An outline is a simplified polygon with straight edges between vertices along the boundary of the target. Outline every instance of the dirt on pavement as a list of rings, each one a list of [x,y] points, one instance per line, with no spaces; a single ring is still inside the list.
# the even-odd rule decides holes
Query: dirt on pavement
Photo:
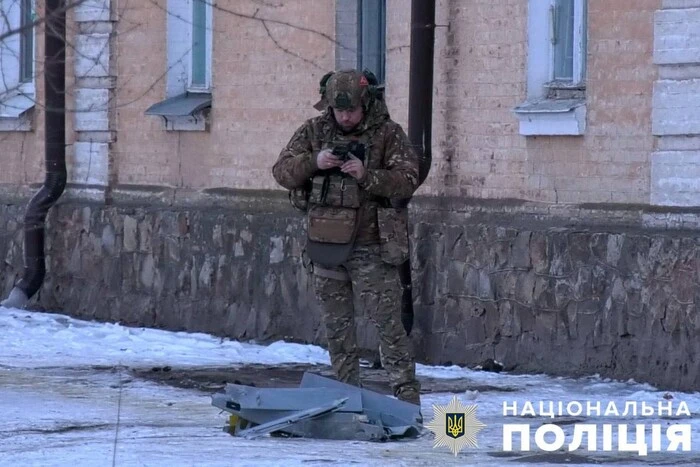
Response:
[[[192,388],[212,393],[222,390],[227,383],[239,384],[260,387],[298,387],[304,372],[310,372],[334,379],[331,367],[326,365],[293,364],[275,365],[247,364],[249,365],[233,365],[229,368],[213,367],[182,368],[156,367],[149,369],[132,369],[131,373],[135,377],[183,388]],[[466,391],[493,392],[513,392],[516,388],[500,387],[477,384],[465,378],[459,379],[439,379],[427,377],[419,377],[422,386],[421,393],[447,392],[462,393]],[[384,369],[364,365],[361,369],[361,378],[365,388],[384,394],[390,394],[388,375]]]

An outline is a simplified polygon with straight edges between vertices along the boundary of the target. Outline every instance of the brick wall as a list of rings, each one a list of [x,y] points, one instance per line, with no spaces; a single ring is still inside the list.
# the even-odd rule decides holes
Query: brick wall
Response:
[[[387,0],[387,23],[386,46],[387,50],[386,59],[386,97],[392,119],[400,123],[408,132],[408,111],[410,52],[410,37],[411,31],[410,2],[399,0]]]
[[[0,169],[0,184],[25,184],[42,181],[43,177],[42,167],[43,142],[39,138],[39,134],[43,135],[43,128],[29,133],[22,132],[0,133],[0,146],[2,169]],[[35,111],[33,122],[34,128],[40,119]]]
[[[424,193],[493,198],[513,198],[562,203],[595,202],[645,203],[649,201],[649,158],[655,143],[650,131],[651,96],[656,70],[652,62],[654,11],[660,6],[660,0],[614,3],[597,0],[589,0],[588,78],[587,83],[588,129],[583,137],[521,137],[511,108],[525,100],[527,52],[527,2],[507,0],[462,2],[455,0],[438,1],[437,23],[451,26],[436,29],[436,76],[433,150],[435,162]]]
[[[657,11],[655,18],[654,60],[659,66],[659,78],[654,85],[652,124],[652,133],[659,136],[657,150],[651,155],[651,200],[653,204],[683,206],[697,206],[700,202],[700,185],[697,180],[700,170],[700,67],[697,62],[700,51],[700,0],[664,0],[662,10]]]
[[[469,1],[439,0],[437,4],[433,144],[433,169],[420,194],[488,198],[514,198],[557,203],[609,202],[646,203],[650,201],[650,154],[655,148],[651,128],[652,89],[658,73],[652,61],[654,37],[654,12],[661,7],[661,0],[614,3],[590,0],[587,91],[588,123],[584,137],[521,137],[518,132],[518,122],[511,109],[525,99],[527,52],[527,2],[523,0]],[[336,3],[323,0],[266,2],[240,1],[229,11],[214,9],[213,100],[210,132],[166,132],[160,118],[144,116],[147,107],[165,98],[166,43],[166,1],[155,2],[133,3],[115,12],[119,36],[113,49],[117,78],[115,125],[119,140],[113,145],[111,170],[118,184],[157,185],[200,189],[218,187],[266,189],[277,188],[268,170],[284,144],[301,121],[317,113],[311,107],[317,97],[318,78],[336,65],[336,44],[325,36],[334,37],[337,19]],[[410,43],[410,8],[404,0],[387,0],[387,98],[393,118],[407,127]],[[1,134],[8,153],[0,183],[26,183],[42,179],[31,175],[41,167],[39,140],[41,129],[29,135]],[[29,156],[22,156],[21,143],[34,149]],[[253,15],[272,21],[264,22],[249,18]],[[338,3],[339,7],[348,7],[348,1]]]
[[[534,174],[532,163],[528,164],[524,140],[518,137],[518,124],[511,111],[525,93],[526,48],[527,2],[461,2],[453,0],[438,1],[436,23],[450,26],[436,30],[433,158],[434,169],[424,189],[426,193],[476,197],[514,197],[539,198],[537,191],[527,192],[529,177]]]
[[[145,116],[144,111],[151,105],[165,98],[165,83],[158,78],[166,71],[165,28],[166,12],[150,2],[130,5],[120,23],[119,60],[120,89],[119,94],[117,159],[119,183],[192,187],[196,189],[213,187],[272,188],[276,186],[269,171],[281,149],[304,119],[317,113],[312,107],[318,96],[318,79],[334,66],[334,42],[323,35],[334,36],[335,3],[322,0],[296,2],[286,1],[267,3],[242,1],[214,11],[213,56],[213,101],[210,132],[167,132],[159,118]],[[250,18],[254,15],[271,21],[265,22]],[[276,22],[288,22],[291,26]]]
[[[336,69],[356,68],[357,64],[357,57],[358,53],[357,48],[358,12],[358,2],[355,0],[336,0],[335,39],[337,42],[335,50],[335,57]]]

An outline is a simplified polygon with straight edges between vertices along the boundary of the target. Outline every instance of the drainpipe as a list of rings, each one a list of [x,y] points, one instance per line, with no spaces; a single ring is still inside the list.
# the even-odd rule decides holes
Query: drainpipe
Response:
[[[46,273],[44,248],[45,230],[45,220],[50,209],[60,197],[65,189],[67,177],[65,154],[65,53],[66,9],[65,0],[46,0],[45,23],[45,55],[44,78],[45,100],[45,164],[46,172],[44,184],[27,205],[24,221],[24,260],[25,264],[23,277],[15,286],[6,300],[2,302],[2,306],[20,308],[24,307],[28,301],[41,287]]]
[[[412,0],[411,7],[411,46],[410,63],[408,137],[420,159],[419,172],[419,185],[424,182],[429,172],[431,163],[432,97],[433,93],[433,73],[435,14],[435,0]],[[401,320],[405,330],[410,336],[414,320],[411,278],[411,268],[410,259],[399,267],[400,275],[403,288]],[[407,206],[410,199],[398,200],[397,205],[403,207]]]

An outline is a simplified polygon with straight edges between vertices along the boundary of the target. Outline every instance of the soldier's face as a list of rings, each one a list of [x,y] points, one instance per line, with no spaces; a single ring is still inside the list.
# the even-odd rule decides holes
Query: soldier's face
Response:
[[[363,117],[363,110],[362,106],[358,106],[351,109],[345,109],[341,110],[339,109],[333,108],[333,112],[336,122],[340,125],[343,130],[347,131],[351,130],[360,123]]]

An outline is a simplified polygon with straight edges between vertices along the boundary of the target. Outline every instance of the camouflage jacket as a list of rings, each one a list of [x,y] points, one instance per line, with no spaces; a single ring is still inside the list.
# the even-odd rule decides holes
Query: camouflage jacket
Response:
[[[356,242],[360,244],[378,243],[379,239],[377,220],[377,208],[391,198],[409,198],[418,186],[418,158],[401,126],[391,120],[386,106],[383,100],[375,100],[361,123],[350,133],[344,134],[335,122],[332,112],[329,108],[320,116],[307,120],[295,133],[280,155],[272,170],[275,180],[284,187],[291,190],[301,187],[312,177],[319,172],[316,162],[318,153],[327,148],[334,142],[346,140],[359,140],[367,145],[365,160],[366,174],[359,184],[361,188],[366,194],[358,231]]]

